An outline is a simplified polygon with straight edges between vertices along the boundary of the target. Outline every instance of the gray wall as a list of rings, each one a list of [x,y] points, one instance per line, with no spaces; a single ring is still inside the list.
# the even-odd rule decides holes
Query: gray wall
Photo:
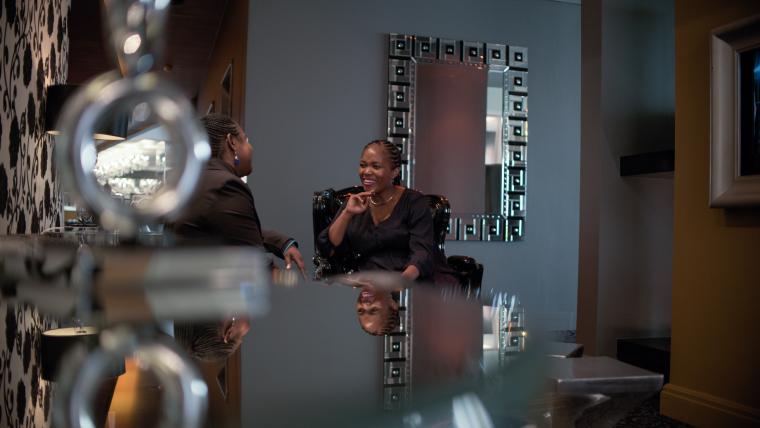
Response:
[[[515,44],[530,48],[530,125],[528,216],[525,242],[515,243],[447,243],[447,253],[471,255],[485,265],[484,287],[519,293],[534,319],[547,316],[550,328],[575,328],[578,236],[580,62],[580,6],[545,0],[498,0],[471,2],[449,0],[433,2],[389,0],[339,0],[324,2],[301,0],[264,0],[251,3],[249,22],[246,89],[245,127],[254,147],[254,171],[249,180],[264,227],[284,231],[299,239],[304,256],[312,258],[311,198],[314,191],[330,187],[340,188],[358,183],[357,166],[361,147],[368,141],[386,135],[387,33],[393,32]],[[268,367],[258,358],[256,332],[251,340],[246,340],[243,351],[243,403],[249,403],[259,396],[252,386],[278,370],[287,370],[291,362],[271,361]],[[340,382],[361,376],[380,362],[359,360],[343,365],[333,381]],[[302,317],[282,317],[277,329],[284,335],[305,328]],[[243,425],[255,422],[255,413],[248,404],[243,410]],[[325,386],[305,377],[302,388],[317,391]],[[325,301],[321,313],[344,310]],[[304,359],[312,352],[307,346],[303,351]]]
[[[670,335],[673,228],[673,180],[660,178],[620,178],[618,164],[620,156],[674,148],[675,75],[674,64],[674,1],[650,0],[610,0],[603,2],[602,47],[602,115],[601,194],[599,236],[599,325],[598,342],[600,354],[616,355],[616,339],[624,337],[653,337]]]
[[[508,43],[530,48],[530,136],[528,184],[528,215],[525,242],[515,243],[447,243],[447,253],[471,255],[485,264],[484,287],[517,292],[535,315],[547,315],[550,328],[574,328],[577,287],[580,71],[580,5],[545,0],[439,1],[329,1],[252,1],[248,39],[245,125],[254,147],[254,170],[250,182],[264,226],[288,232],[300,240],[304,256],[312,257],[311,195],[314,190],[358,184],[356,167],[361,147],[368,141],[385,135],[387,33],[393,32]]]
[[[581,298],[578,309],[590,323],[580,322],[578,336],[590,353],[615,356],[617,338],[668,336],[670,328],[673,225],[673,178],[619,177],[620,156],[672,149],[674,141],[674,11],[672,1],[650,0],[606,0],[584,2],[584,17],[592,7],[601,17],[599,28],[584,34],[584,47],[587,35],[597,43],[595,48],[584,49],[584,61],[597,62],[597,68],[589,67],[588,72],[601,75],[588,77],[584,68],[584,102],[594,98],[598,104],[591,107],[584,105],[583,127],[589,127],[589,137],[584,139],[584,168],[583,189],[596,197],[582,197],[585,221],[581,231],[581,246],[590,250],[580,252],[580,268],[591,270],[580,281]]]

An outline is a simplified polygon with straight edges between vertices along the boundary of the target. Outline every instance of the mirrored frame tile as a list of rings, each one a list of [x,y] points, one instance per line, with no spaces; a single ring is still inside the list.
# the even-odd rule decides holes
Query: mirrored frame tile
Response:
[[[508,94],[507,99],[507,113],[508,117],[513,118],[528,119],[528,99],[527,95]]]
[[[485,63],[489,65],[507,65],[507,46],[504,44],[490,43],[485,44]]]
[[[410,35],[391,33],[389,39],[389,56],[397,58],[405,58],[403,59],[411,58],[413,50],[413,37]]]
[[[508,154],[507,161],[507,167],[512,167],[525,168],[527,164],[527,147],[524,145],[518,145],[508,144],[507,147]]]
[[[462,62],[468,64],[484,64],[484,46],[482,43],[469,41],[462,41]]]
[[[528,121],[522,120],[508,120],[508,134],[507,139],[509,143],[521,143],[526,144],[528,139]]]
[[[519,46],[508,46],[508,66],[512,69],[517,69],[528,70],[528,48]]]
[[[388,108],[396,110],[409,110],[411,105],[411,93],[410,86],[408,85],[388,84]]]
[[[388,111],[388,124],[387,134],[391,136],[400,137],[410,136],[411,132],[410,116],[409,112],[403,111]]]
[[[507,81],[507,89],[510,94],[528,95],[528,73],[525,71],[512,70],[508,70],[506,75]]]
[[[390,59],[388,67],[388,84],[410,84],[412,77],[412,62],[408,60]]]
[[[414,49],[414,57],[419,59],[423,59],[434,60],[438,59],[438,39],[433,37],[421,36],[416,36],[415,40]]]
[[[461,42],[451,39],[438,39],[438,59],[449,62],[460,62],[462,57],[461,56]]]

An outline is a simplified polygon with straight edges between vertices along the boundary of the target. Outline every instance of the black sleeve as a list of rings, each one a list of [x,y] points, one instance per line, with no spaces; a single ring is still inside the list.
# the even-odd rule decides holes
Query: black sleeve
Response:
[[[332,224],[332,221],[330,225],[321,231],[317,237],[316,243],[316,249],[322,257],[330,257],[336,254],[342,254],[348,251],[349,247],[348,240],[348,232],[350,225],[350,223],[346,230],[342,243],[336,247],[330,242],[329,235],[329,228]],[[343,208],[341,208],[332,220],[335,221],[343,210]]]
[[[427,199],[423,196],[411,201],[407,223],[410,236],[409,241],[410,259],[406,266],[413,265],[419,270],[421,278],[428,278],[432,276],[433,272],[433,261],[435,244],[433,237],[433,221]]]

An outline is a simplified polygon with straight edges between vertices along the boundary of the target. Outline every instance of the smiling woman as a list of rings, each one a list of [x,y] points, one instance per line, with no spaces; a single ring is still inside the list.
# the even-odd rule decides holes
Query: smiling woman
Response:
[[[397,147],[386,140],[375,140],[365,146],[360,157],[358,174],[364,191],[350,196],[342,211],[337,215],[331,225],[320,233],[317,239],[317,245],[320,253],[325,255],[358,254],[357,266],[359,270],[386,270],[400,272],[405,279],[422,280],[455,286],[459,283],[441,251],[434,243],[433,222],[427,197],[420,193],[397,184],[400,170],[401,156]]]
[[[374,335],[385,335],[394,330],[400,321],[398,295],[398,293],[393,293],[386,291],[373,290],[369,288],[364,288],[359,295],[357,299],[356,310],[359,322],[363,330],[368,333]]]

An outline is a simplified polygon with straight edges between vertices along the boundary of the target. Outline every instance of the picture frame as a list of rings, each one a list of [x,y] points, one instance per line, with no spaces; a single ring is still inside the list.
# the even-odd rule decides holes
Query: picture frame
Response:
[[[752,206],[760,206],[760,14],[714,29],[711,34],[710,117],[710,187],[709,206],[718,208]]]

